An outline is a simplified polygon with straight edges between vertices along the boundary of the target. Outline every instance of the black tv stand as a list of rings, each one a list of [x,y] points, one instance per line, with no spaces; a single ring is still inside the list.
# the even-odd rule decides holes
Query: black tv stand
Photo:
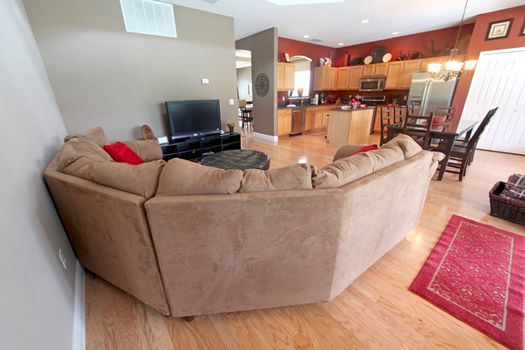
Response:
[[[161,145],[164,160],[167,161],[173,158],[181,158],[189,160],[198,160],[207,155],[227,150],[241,149],[241,138],[239,133],[226,133],[222,134],[214,134],[201,137],[178,139],[172,141],[168,144]]]

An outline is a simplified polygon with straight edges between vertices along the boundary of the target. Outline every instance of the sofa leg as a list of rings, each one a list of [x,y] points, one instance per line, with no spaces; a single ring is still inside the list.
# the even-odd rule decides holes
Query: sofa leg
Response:
[[[182,318],[187,322],[192,322],[195,318],[195,316],[186,316]]]

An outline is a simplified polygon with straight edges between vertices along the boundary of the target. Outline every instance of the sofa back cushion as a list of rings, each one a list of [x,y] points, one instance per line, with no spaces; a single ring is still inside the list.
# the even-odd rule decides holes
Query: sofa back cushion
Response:
[[[311,166],[307,164],[295,164],[293,165],[277,169],[265,170],[250,169],[245,171],[239,192],[262,192],[286,190],[295,190],[312,189],[311,170]]]
[[[67,142],[73,139],[77,138],[83,140],[88,140],[92,141],[101,147],[105,145],[110,143],[104,132],[104,130],[100,127],[96,127],[79,134],[74,134],[68,135],[64,138],[64,142]]]
[[[237,192],[239,190],[243,176],[243,171],[236,169],[232,169],[226,170],[205,166],[186,160],[177,158],[173,158],[167,162],[160,176],[157,195],[194,195],[217,194],[229,194]]]
[[[384,145],[379,149],[353,155],[349,157],[340,159],[320,169],[314,167],[312,175],[312,180],[314,188],[334,188],[342,186],[375,172],[386,167],[409,158],[421,151],[421,147],[412,139],[405,135],[400,135]]]
[[[157,160],[137,165],[131,165],[126,163],[108,162],[94,161],[89,164],[88,169],[88,179],[99,184],[103,185],[134,194],[147,198],[151,198],[156,192],[158,185],[159,177],[163,167],[165,166],[165,161],[161,160]]]
[[[103,185],[138,195],[149,198],[155,194],[161,170],[165,163],[163,160],[159,160],[138,165],[132,165],[114,162],[109,154],[100,146],[88,138],[80,137],[76,137],[71,139],[62,146],[57,156],[57,170],[66,174],[85,179]]]

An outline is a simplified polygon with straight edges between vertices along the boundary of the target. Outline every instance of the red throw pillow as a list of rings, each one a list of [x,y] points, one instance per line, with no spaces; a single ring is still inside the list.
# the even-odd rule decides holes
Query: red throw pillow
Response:
[[[377,150],[378,148],[379,147],[375,144],[371,144],[373,145],[368,145],[361,148],[354,153],[355,154],[362,153],[373,150]]]
[[[133,151],[130,147],[125,144],[121,142],[116,143],[103,146],[104,150],[117,162],[126,163],[133,165],[143,164],[144,160]]]

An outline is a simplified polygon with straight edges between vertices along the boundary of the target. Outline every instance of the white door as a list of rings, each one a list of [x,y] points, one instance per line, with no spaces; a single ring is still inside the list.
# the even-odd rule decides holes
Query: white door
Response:
[[[482,52],[479,58],[461,119],[481,120],[491,108],[500,107],[478,142],[478,148],[496,151],[525,154],[525,48],[502,50]]]

